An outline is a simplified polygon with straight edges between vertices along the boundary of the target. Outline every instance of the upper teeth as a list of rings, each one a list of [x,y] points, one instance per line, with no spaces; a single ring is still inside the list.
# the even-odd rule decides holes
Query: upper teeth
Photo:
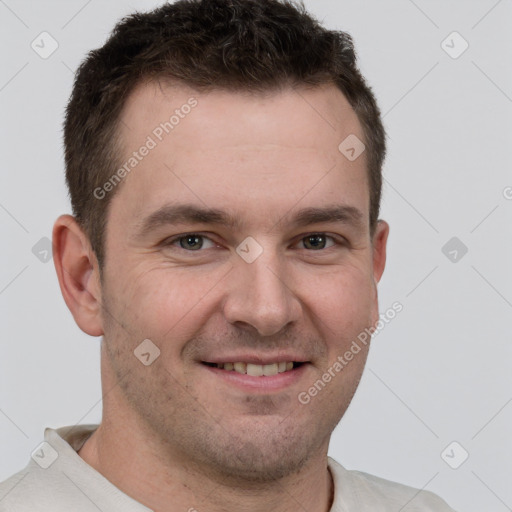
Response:
[[[239,373],[254,376],[271,376],[288,371],[293,369],[293,362],[282,362],[262,365],[242,362],[237,362],[233,363],[218,363],[216,367],[229,371],[233,370]]]

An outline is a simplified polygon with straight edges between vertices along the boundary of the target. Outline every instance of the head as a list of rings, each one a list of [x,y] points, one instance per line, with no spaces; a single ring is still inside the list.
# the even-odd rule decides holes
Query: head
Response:
[[[290,2],[245,0],[212,0],[208,1],[186,0],[166,5],[152,12],[130,16],[120,22],[104,46],[91,52],[78,69],[72,94],[67,109],[64,131],[66,177],[75,218],[87,234],[101,267],[104,255],[104,236],[109,206],[120,187],[105,191],[105,186],[124,163],[120,132],[122,128],[121,113],[131,92],[143,82],[165,80],[201,91],[221,90],[234,92],[241,91],[267,94],[281,89],[332,84],[341,91],[358,116],[365,142],[370,204],[370,229],[374,230],[378,219],[381,194],[381,170],[385,154],[385,136],[378,108],[372,93],[356,66],[356,58],[352,41],[347,33],[326,30],[301,7]]]
[[[102,335],[102,376],[104,384],[119,385],[104,402],[104,420],[119,410],[163,453],[227,477],[265,480],[296,472],[311,458],[326,451],[330,434],[348,407],[362,373],[368,348],[364,347],[309,404],[300,403],[298,395],[319,380],[362,332],[378,320],[377,283],[384,269],[388,224],[378,220],[385,142],[384,131],[374,97],[357,68],[351,38],[345,33],[325,30],[298,5],[279,0],[183,0],[144,14],[136,14],[121,21],[103,47],[90,53],[78,71],[66,115],[64,134],[67,181],[75,217],[61,216],[54,229],[55,261],[64,297],[80,328],[91,335]],[[254,381],[231,370],[230,363],[251,363],[250,371],[275,372],[286,361],[296,363],[291,371]],[[351,160],[338,147],[347,137],[365,145],[359,157]],[[145,354],[150,352],[151,365],[136,357],[142,340]]]

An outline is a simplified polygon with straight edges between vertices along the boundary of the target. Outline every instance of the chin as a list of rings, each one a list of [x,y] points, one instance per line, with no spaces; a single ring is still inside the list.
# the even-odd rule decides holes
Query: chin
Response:
[[[216,432],[204,437],[195,444],[195,458],[201,458],[197,462],[203,469],[208,468],[215,474],[225,480],[248,484],[268,484],[297,473],[301,470],[308,461],[317,456],[322,449],[322,444],[318,442],[319,432],[315,433],[306,429],[299,430],[297,426],[281,424],[281,428],[277,425],[265,425],[261,423],[253,429],[246,424],[233,436],[220,426]]]
[[[301,470],[310,457],[301,450],[297,450],[297,446],[285,453],[276,453],[276,450],[268,450],[269,446],[263,447],[260,445],[247,443],[241,450],[233,451],[217,460],[216,474],[225,476],[224,478],[240,482],[241,481],[254,484],[266,484],[277,481],[297,473]]]

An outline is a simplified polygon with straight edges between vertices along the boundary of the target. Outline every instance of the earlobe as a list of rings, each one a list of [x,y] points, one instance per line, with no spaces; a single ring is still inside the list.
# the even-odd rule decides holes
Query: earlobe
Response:
[[[67,215],[61,215],[55,223],[53,230],[53,246],[54,254],[53,258],[62,294],[67,305],[80,329],[91,336],[99,336],[103,334],[101,311],[101,289],[98,264],[88,238],[78,224],[74,217]]]
[[[389,224],[383,220],[379,220],[373,237],[373,272],[376,285],[380,280],[384,271],[386,260],[387,243],[389,232]]]

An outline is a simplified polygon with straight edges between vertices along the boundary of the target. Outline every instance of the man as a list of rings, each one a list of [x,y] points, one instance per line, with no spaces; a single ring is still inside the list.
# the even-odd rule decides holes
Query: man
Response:
[[[326,31],[299,6],[279,0],[182,0],[145,14],[136,14],[123,20],[103,47],[90,53],[78,71],[65,122],[66,175],[75,216],[62,215],[54,225],[54,259],[63,296],[80,329],[92,336],[102,336],[101,359],[103,414],[101,425],[81,425],[45,430],[45,440],[27,467],[0,486],[0,511],[220,511],[230,510],[267,511],[450,511],[437,495],[345,469],[327,456],[330,436],[349,405],[363,371],[369,342],[353,344],[379,321],[377,286],[385,266],[388,224],[378,219],[385,137],[375,99],[357,69],[352,43],[347,33]],[[353,358],[339,358],[352,349]]]

